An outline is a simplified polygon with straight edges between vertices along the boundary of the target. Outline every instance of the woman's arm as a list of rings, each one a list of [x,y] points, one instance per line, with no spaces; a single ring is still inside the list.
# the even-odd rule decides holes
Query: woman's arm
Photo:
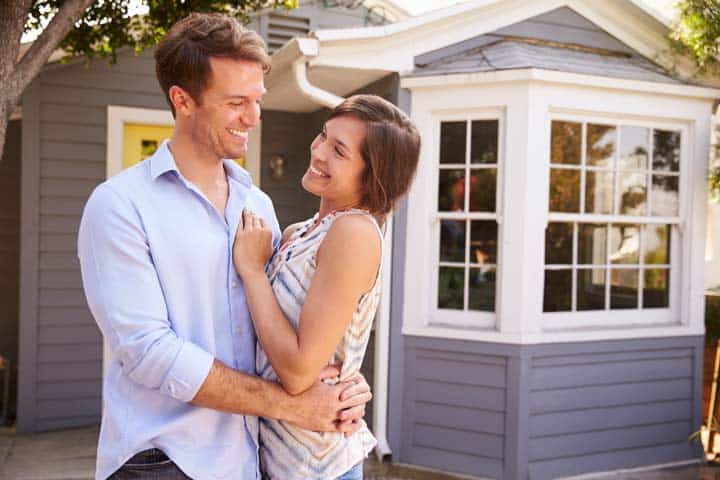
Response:
[[[350,322],[360,296],[371,288],[376,278],[381,256],[381,241],[371,220],[359,215],[348,215],[336,219],[326,235],[317,255],[317,268],[301,312],[300,326],[297,332],[288,321],[277,303],[269,281],[262,268],[258,268],[263,262],[258,259],[263,255],[257,239],[263,235],[262,230],[253,228],[254,222],[245,220],[243,230],[238,232],[234,249],[234,261],[239,274],[243,280],[247,300],[258,337],[285,390],[292,394],[302,392],[311,386],[335,350]]]

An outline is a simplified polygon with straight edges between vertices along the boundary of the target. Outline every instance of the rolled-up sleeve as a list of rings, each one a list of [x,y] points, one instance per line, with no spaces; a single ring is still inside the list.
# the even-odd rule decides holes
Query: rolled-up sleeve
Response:
[[[156,271],[141,219],[131,202],[113,190],[112,186],[106,183],[97,187],[89,199],[84,210],[78,237],[78,249],[84,290],[90,309],[108,344],[113,357],[130,379],[148,388],[157,390],[186,403],[193,399],[209,373],[214,359],[210,353],[189,341],[179,337],[171,326],[165,297]]]

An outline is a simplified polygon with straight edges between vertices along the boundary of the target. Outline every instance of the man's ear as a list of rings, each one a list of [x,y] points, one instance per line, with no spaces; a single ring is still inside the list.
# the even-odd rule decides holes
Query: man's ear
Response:
[[[170,87],[168,93],[169,97],[175,109],[176,115],[188,116],[193,112],[197,104],[190,94],[186,90],[176,85]]]

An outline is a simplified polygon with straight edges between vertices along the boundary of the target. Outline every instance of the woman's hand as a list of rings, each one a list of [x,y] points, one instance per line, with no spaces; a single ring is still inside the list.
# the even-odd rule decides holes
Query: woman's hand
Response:
[[[263,219],[257,216],[249,210],[243,209],[242,224],[238,226],[233,247],[233,262],[236,270],[239,276],[244,279],[251,274],[264,273],[265,266],[273,252],[272,241],[272,232]]]

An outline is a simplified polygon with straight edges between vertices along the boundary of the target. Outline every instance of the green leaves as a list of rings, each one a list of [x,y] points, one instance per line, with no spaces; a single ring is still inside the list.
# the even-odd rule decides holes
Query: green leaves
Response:
[[[227,1],[207,0],[97,0],[86,10],[81,18],[59,46],[70,56],[82,55],[89,59],[95,56],[108,59],[115,64],[118,50],[129,47],[138,53],[153,46],[161,39],[172,24],[193,12],[211,12],[222,13],[233,16],[246,23],[250,20],[253,13],[267,9],[292,9],[298,7],[298,0],[231,0]],[[65,0],[36,0],[27,19],[25,26],[25,32],[42,29],[49,21]],[[139,10],[147,13],[133,14]]]
[[[679,19],[671,35],[671,45],[676,52],[686,55],[692,58],[698,68],[699,73],[713,72],[720,73],[720,62],[717,58],[720,54],[720,3],[716,0],[680,0],[677,4],[679,12]]]

